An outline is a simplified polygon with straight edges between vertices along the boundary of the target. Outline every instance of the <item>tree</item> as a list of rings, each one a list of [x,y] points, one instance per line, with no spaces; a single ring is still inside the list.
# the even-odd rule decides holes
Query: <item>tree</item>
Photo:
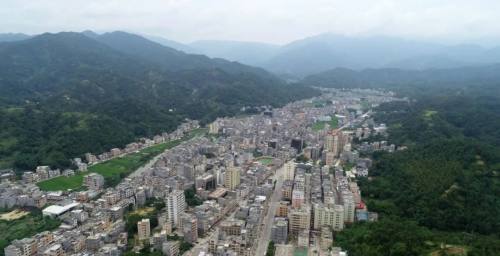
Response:
[[[266,255],[267,256],[274,256],[275,254],[275,249],[276,251],[275,245],[273,241],[270,241],[267,248]]]

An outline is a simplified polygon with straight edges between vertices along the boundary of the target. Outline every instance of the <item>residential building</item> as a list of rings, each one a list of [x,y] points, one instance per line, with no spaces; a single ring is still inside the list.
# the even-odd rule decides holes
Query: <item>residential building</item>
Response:
[[[186,208],[186,205],[184,191],[180,190],[175,190],[167,196],[166,202],[166,206],[168,219],[172,222],[174,227],[178,226],[180,221],[180,217],[184,212]]]
[[[99,174],[95,173],[91,173],[89,174],[84,176],[84,183],[87,188],[91,190],[97,191],[103,189],[104,187],[105,181],[103,176]]]
[[[240,183],[240,172],[239,168],[233,167],[229,167],[226,171],[224,176],[225,178],[224,186],[229,190],[234,190]]]
[[[139,240],[145,240],[149,239],[151,233],[150,228],[150,220],[148,219],[143,219],[137,223],[138,236]]]
[[[279,244],[286,244],[288,241],[288,221],[284,218],[275,218],[273,226],[271,230],[271,239],[274,243]]]

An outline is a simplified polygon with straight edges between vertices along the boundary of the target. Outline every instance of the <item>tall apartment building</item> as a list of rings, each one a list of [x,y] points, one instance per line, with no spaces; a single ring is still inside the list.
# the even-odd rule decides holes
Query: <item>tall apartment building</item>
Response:
[[[333,151],[334,145],[334,136],[331,134],[327,134],[325,138],[325,147],[324,147],[326,151],[331,152]]]
[[[355,214],[355,205],[354,198],[352,192],[348,191],[349,190],[346,190],[342,191],[342,200],[344,208],[344,222],[348,223],[352,223],[354,222]]]
[[[329,166],[333,166],[335,162],[335,156],[334,152],[326,152],[325,157],[325,164]]]
[[[167,241],[162,244],[162,251],[164,255],[169,256],[178,256],[180,253],[180,242],[178,241]]]
[[[292,208],[300,208],[305,202],[305,194],[304,190],[296,189],[294,189],[292,193]]]
[[[298,247],[307,248],[309,245],[309,238],[310,230],[303,230],[299,232],[297,240],[297,245]]]
[[[288,221],[284,218],[275,218],[275,220],[271,230],[271,239],[274,243],[279,244],[286,244],[288,241]]]
[[[148,219],[143,219],[137,223],[138,236],[139,240],[144,240],[149,239],[151,233],[150,232],[150,220]]]
[[[225,178],[224,185],[227,189],[232,190],[234,190],[240,183],[240,171],[238,168],[234,167],[231,167],[227,169],[225,173]]]
[[[340,132],[336,132],[333,136],[333,147],[331,152],[333,152],[335,156],[335,157],[339,156],[341,149],[343,148],[342,143],[342,133]]]
[[[341,231],[344,227],[344,208],[342,205],[326,206],[322,204],[314,204],[314,215],[313,228],[316,230],[321,230],[322,227],[328,227],[336,231]]]
[[[285,163],[283,169],[284,167],[284,180],[293,180],[295,175],[295,173],[296,163],[292,161],[288,161],[290,162]]]
[[[183,234],[186,241],[192,244],[196,242],[198,239],[198,222],[196,217],[188,215],[185,215],[183,218],[182,223],[183,221],[182,230]]]
[[[186,208],[186,205],[184,193],[182,190],[175,190],[167,196],[166,203],[167,214],[168,218],[173,225],[175,227],[179,226],[180,218],[181,216],[184,212]]]
[[[288,215],[288,210],[289,202],[285,201],[280,201],[280,203],[278,207],[277,208],[275,216],[278,217],[287,217]]]
[[[293,185],[293,181],[289,180],[285,180],[283,183],[282,188],[282,198],[285,200],[291,200],[292,198]]]
[[[208,125],[209,130],[209,134],[218,134],[219,132],[220,125],[219,124],[219,120],[217,120]]]
[[[289,212],[289,228],[290,234],[296,236],[298,235],[300,231],[304,230],[308,230],[310,229],[311,215],[310,206],[308,205],[304,205],[300,208],[296,209],[291,209]]]

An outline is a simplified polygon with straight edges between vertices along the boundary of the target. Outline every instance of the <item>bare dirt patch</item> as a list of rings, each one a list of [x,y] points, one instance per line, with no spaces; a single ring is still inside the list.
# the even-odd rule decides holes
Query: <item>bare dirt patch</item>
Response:
[[[0,215],[0,220],[8,220],[6,221],[16,220],[21,218],[29,214],[30,212],[17,209],[10,212],[1,214]]]

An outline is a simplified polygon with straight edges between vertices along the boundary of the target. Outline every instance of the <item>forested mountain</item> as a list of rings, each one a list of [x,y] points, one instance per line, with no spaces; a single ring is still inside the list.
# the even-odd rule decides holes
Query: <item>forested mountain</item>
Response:
[[[69,164],[67,160],[87,152],[99,152],[128,143],[141,136],[150,136],[159,132],[172,130],[185,118],[197,119],[206,122],[216,117],[237,114],[243,106],[273,105],[278,106],[292,100],[311,96],[317,93],[310,88],[288,86],[263,70],[223,60],[214,60],[203,56],[189,55],[162,46],[135,35],[120,33],[98,35],[67,32],[69,33],[45,34],[21,41],[0,44],[0,165],[7,166],[11,164],[20,169],[30,169],[39,164],[62,166]]]
[[[262,69],[248,66],[235,62],[231,62],[220,58],[212,59],[204,55],[188,54],[160,44],[150,41],[143,37],[125,32],[118,31],[95,36],[96,40],[114,49],[123,53],[142,58],[155,63],[166,70],[173,71],[195,69],[220,69],[228,73],[236,74],[243,73],[255,73],[264,76],[269,74]]]
[[[390,135],[389,141],[402,145],[410,146],[408,150],[389,154],[375,154],[375,162],[369,179],[360,181],[361,190],[369,208],[381,214],[381,222],[370,224],[360,224],[342,234],[338,238],[339,245],[350,250],[350,255],[377,255],[388,252],[392,255],[429,255],[433,244],[444,244],[441,256],[448,252],[463,250],[468,251],[467,255],[497,255],[500,250],[500,199],[500,133],[500,98],[498,92],[485,91],[470,89],[466,95],[459,89],[450,89],[446,92],[432,89],[426,92],[417,93],[417,101],[385,104],[379,107],[376,121],[388,123]],[[391,233],[399,235],[387,237]],[[394,233],[395,228],[400,230]]]

